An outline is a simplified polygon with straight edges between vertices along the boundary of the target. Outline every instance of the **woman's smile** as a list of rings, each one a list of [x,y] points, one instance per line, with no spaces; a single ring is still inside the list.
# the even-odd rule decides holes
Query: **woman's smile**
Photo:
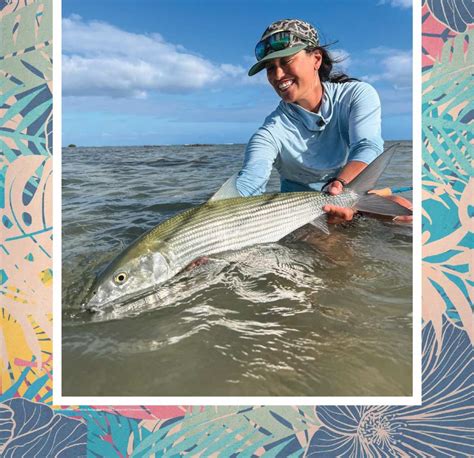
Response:
[[[286,91],[293,85],[294,81],[291,79],[286,79],[278,84],[278,88],[280,92],[284,92]]]

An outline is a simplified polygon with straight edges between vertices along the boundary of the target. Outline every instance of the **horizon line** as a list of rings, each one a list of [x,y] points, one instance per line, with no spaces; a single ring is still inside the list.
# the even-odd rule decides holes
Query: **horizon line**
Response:
[[[245,145],[249,142],[223,143],[211,143],[207,142],[201,143],[198,142],[194,143],[184,143],[186,144],[178,143],[156,144],[133,144],[99,145],[78,145],[71,143],[68,145],[63,145],[60,147],[65,149],[72,148],[95,148],[118,147],[141,147],[145,148],[156,147],[181,146],[189,147],[198,146],[228,146],[241,145]],[[411,142],[414,140],[411,138],[409,139],[387,139],[383,142]]]

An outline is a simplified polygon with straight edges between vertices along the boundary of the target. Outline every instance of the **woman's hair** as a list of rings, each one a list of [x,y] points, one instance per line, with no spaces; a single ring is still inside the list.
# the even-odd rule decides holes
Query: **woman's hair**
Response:
[[[353,81],[360,81],[357,79],[349,76],[342,72],[332,72],[334,64],[341,62],[345,59],[341,58],[333,58],[329,53],[324,47],[306,47],[306,52],[310,53],[316,51],[316,50],[320,52],[322,56],[322,63],[318,71],[320,80],[322,83],[327,81],[337,83],[343,83]]]

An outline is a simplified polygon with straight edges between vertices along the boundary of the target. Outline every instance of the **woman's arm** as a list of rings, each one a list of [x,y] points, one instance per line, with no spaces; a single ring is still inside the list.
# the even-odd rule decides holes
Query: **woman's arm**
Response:
[[[351,208],[340,207],[331,205],[326,205],[322,209],[328,213],[328,222],[332,224],[339,223],[345,221],[350,221],[356,212]],[[351,181],[367,167],[366,163],[358,161],[351,161],[346,164],[337,176],[347,184]],[[338,181],[333,181],[328,187],[328,193],[332,195],[337,195],[341,193],[343,189],[343,184]]]
[[[381,135],[381,111],[380,100],[377,93],[373,87],[366,83],[359,83],[354,89],[352,96],[347,128],[349,137],[350,147],[348,162],[341,170],[337,177],[347,183],[349,183],[367,167],[383,150],[383,141]],[[328,222],[335,223],[351,220],[355,212],[353,209],[328,205],[323,208],[328,214]],[[327,191],[332,195],[341,194],[343,187],[342,183],[335,181],[329,185]]]
[[[252,137],[248,143],[246,149],[243,166],[236,180],[237,188],[241,196],[245,196],[258,195],[264,193],[272,170],[273,165],[278,153],[278,149],[275,140],[268,130],[264,128],[260,128]]]

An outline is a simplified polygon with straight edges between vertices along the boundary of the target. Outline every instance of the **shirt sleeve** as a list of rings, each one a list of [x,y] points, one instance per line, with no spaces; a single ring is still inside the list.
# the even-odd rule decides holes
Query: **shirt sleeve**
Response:
[[[352,97],[349,115],[349,137],[350,147],[348,161],[360,161],[368,164],[383,152],[383,140],[381,134],[381,106],[379,97],[375,89],[370,85],[366,83],[359,83],[355,89]]]
[[[273,164],[278,154],[278,149],[277,144],[269,131],[262,126],[251,138],[247,145],[243,165],[236,180],[237,189],[240,195],[245,196],[258,195],[265,192],[266,186],[271,174]]]

